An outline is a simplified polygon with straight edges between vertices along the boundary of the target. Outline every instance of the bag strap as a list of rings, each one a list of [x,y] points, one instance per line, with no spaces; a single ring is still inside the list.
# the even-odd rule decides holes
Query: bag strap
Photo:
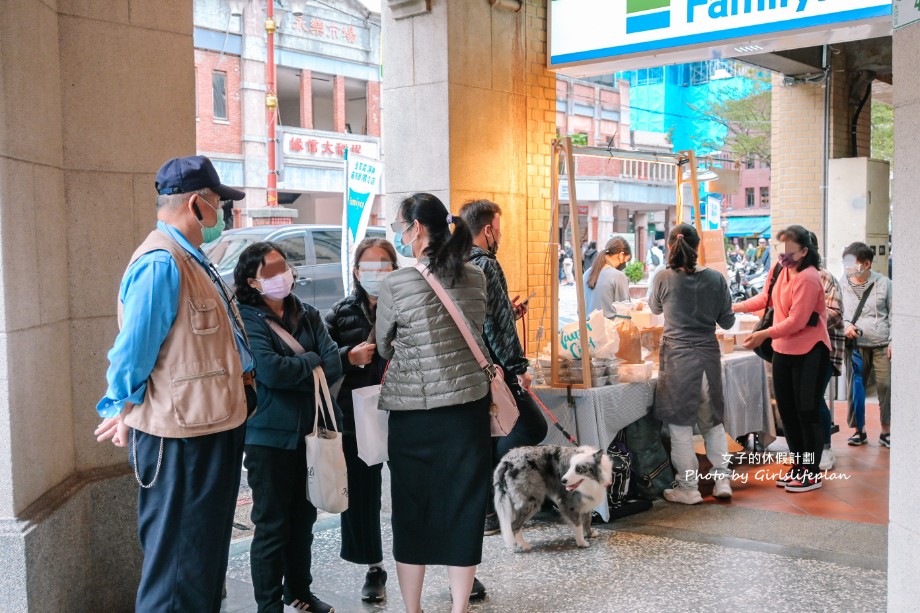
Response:
[[[453,301],[438,279],[434,277],[425,265],[418,263],[415,267],[422,275],[438,296],[459,329],[463,337],[480,366],[489,375],[490,381],[495,375],[491,363],[487,360],[473,336],[467,323],[460,313]]]
[[[315,397],[315,412],[313,433],[315,434],[318,426],[320,413],[323,413],[323,428],[330,429],[326,420],[326,415],[323,409],[323,400],[325,400],[333,430],[338,432],[338,426],[336,421],[334,408],[332,402],[331,395],[323,369],[319,366],[313,370]]]
[[[772,306],[772,293],[778,277],[781,272],[781,266],[777,263],[774,267],[774,271],[771,277],[770,286],[768,292],[768,297],[767,306],[768,308]]]
[[[874,287],[874,280],[865,290],[852,319],[851,322],[854,326],[860,317],[869,295]]]
[[[271,319],[265,318],[269,326],[285,343],[290,348],[297,354],[303,354],[307,352],[300,343],[278,323]]]

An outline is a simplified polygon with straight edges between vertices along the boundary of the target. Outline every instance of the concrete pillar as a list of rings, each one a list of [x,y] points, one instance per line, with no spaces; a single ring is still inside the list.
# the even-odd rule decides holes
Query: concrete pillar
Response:
[[[345,81],[345,77],[337,74],[334,78],[333,87],[334,123],[334,131],[342,133],[346,132],[346,104]]]
[[[0,15],[0,256],[0,477],[0,607],[5,611],[131,611],[141,563],[136,534],[136,487],[125,450],[96,443],[92,433],[99,420],[94,407],[105,390],[106,352],[116,335],[116,299],[119,282],[132,251],[155,225],[154,173],[166,158],[195,153],[195,111],[191,1],[157,0],[127,3],[51,3],[40,0],[6,2]]]
[[[798,223],[815,232],[819,239],[819,247],[823,249],[824,219],[824,145],[825,85],[805,83],[784,87],[782,75],[773,75],[772,114],[774,121],[772,135],[771,215],[773,236],[782,228]],[[830,83],[830,158],[869,156],[871,122],[871,108],[868,102],[860,115],[857,156],[853,156],[850,145],[850,128],[855,108],[850,102],[852,83],[856,77],[844,52],[833,56]]]
[[[250,210],[267,206],[267,175],[268,169],[267,146],[266,109],[265,102],[266,90],[265,77],[266,39],[264,25],[264,12],[252,2],[243,12],[242,22],[241,90],[240,94],[242,118],[242,147],[244,159],[244,180],[247,196],[239,205],[245,218],[250,218]]]
[[[313,116],[312,85],[312,70],[302,69],[300,79],[300,124],[303,129],[314,129]]]
[[[636,238],[635,240],[636,250],[632,257],[641,261],[645,261],[645,255],[648,248],[648,213],[635,212],[634,217],[634,226]]]
[[[622,206],[616,206],[614,210],[614,233],[627,233],[629,230],[628,226],[629,222],[629,209]]]
[[[383,39],[387,70],[383,86],[383,129],[387,152],[387,219],[393,219],[400,200],[417,191],[429,191],[443,200],[455,213],[465,201],[486,196],[503,206],[503,240],[516,248],[499,251],[499,257],[507,275],[511,294],[528,295],[533,289],[539,293],[531,302],[528,330],[536,333],[548,292],[548,262],[551,142],[555,134],[555,77],[546,70],[546,0],[527,0],[519,13],[491,7],[488,2],[450,2],[436,0],[415,16],[397,19],[393,12],[406,2],[384,2],[382,18],[386,34]]]
[[[920,60],[920,22],[894,31],[894,118],[896,135],[894,165],[893,218],[893,250],[895,254],[894,293],[892,388],[892,430],[901,434],[902,445],[891,448],[890,469],[888,588],[888,612],[913,611],[920,598],[920,557],[916,554],[920,546],[920,508],[916,503],[916,493],[920,488],[920,473],[917,469],[916,443],[912,441],[912,434],[920,431],[920,412],[915,410],[920,400],[920,374],[910,363],[920,352],[920,289],[910,273],[920,267],[920,253],[914,248],[916,220],[920,211],[915,178],[920,162],[920,76],[916,69]]]

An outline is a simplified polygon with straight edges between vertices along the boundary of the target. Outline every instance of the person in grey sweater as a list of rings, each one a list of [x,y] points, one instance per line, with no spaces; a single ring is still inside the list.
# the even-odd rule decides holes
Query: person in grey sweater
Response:
[[[629,288],[628,279],[622,271],[631,259],[631,249],[627,241],[618,235],[608,241],[603,252],[599,253],[592,265],[585,273],[583,278],[586,309],[586,313],[590,313],[596,310],[602,310],[606,318],[613,318],[616,314],[613,303],[629,300]]]
[[[865,243],[855,242],[845,248],[843,254],[844,274],[840,280],[843,303],[844,334],[850,343],[855,343],[862,355],[863,368],[862,375],[865,382],[874,372],[880,407],[881,434],[879,442],[882,447],[890,447],[891,391],[891,340],[892,280],[871,270],[874,253]],[[867,443],[867,434],[857,428],[854,434],[848,440],[849,446],[861,446]],[[848,402],[848,426],[856,428],[852,397]],[[851,390],[854,373],[851,359],[846,358],[847,378]],[[858,317],[856,311],[866,291],[869,294]]]
[[[376,334],[378,353],[390,362],[381,388],[379,408],[389,411],[388,453],[391,478],[393,549],[399,583],[407,613],[419,613],[426,564],[447,565],[454,613],[465,613],[481,557],[491,461],[489,376],[479,364],[448,311],[420,271],[411,266],[392,272],[382,283],[377,307]],[[421,192],[404,199],[398,208],[393,230],[401,233],[400,242],[441,282],[463,316],[484,355],[489,353],[482,337],[486,308],[486,280],[482,271],[465,260],[474,242],[468,226],[460,217],[453,217],[437,197]]]
[[[704,438],[707,455],[712,465],[708,478],[714,481],[714,497],[730,498],[732,494],[729,476],[727,443],[723,424],[724,400],[722,390],[720,347],[715,335],[716,324],[725,329],[731,328],[735,321],[727,282],[719,271],[697,266],[700,236],[692,225],[680,224],[672,230],[669,239],[668,268],[655,276],[649,303],[650,310],[656,314],[664,313],[665,321],[660,353],[660,366],[654,410],[655,416],[667,425],[671,438],[671,458],[676,474],[676,486],[663,492],[665,500],[686,504],[696,504],[703,501],[698,487],[699,467],[692,441],[694,424],[698,427]]]

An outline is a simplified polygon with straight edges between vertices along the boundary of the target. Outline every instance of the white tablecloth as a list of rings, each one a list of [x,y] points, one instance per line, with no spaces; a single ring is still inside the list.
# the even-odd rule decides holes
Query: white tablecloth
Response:
[[[535,386],[534,390],[539,398],[556,417],[565,429],[577,439],[580,444],[606,448],[620,430],[645,415],[653,405],[656,378],[647,383],[626,383],[583,390]],[[775,425],[771,408],[768,382],[764,362],[752,352],[735,352],[723,357],[722,366],[725,407],[724,429],[734,438],[754,431],[767,434],[767,443],[775,436]],[[569,444],[548,418],[544,415],[551,426],[543,444]]]

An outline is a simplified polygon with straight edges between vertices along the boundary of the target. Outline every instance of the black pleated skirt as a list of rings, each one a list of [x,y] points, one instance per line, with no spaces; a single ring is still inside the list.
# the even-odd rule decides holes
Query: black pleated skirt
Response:
[[[491,475],[491,443],[489,413],[489,395],[470,403],[420,411],[391,411],[389,418],[389,468],[391,473],[392,519],[394,557],[397,562],[420,565],[476,566],[481,562],[484,519]]]

